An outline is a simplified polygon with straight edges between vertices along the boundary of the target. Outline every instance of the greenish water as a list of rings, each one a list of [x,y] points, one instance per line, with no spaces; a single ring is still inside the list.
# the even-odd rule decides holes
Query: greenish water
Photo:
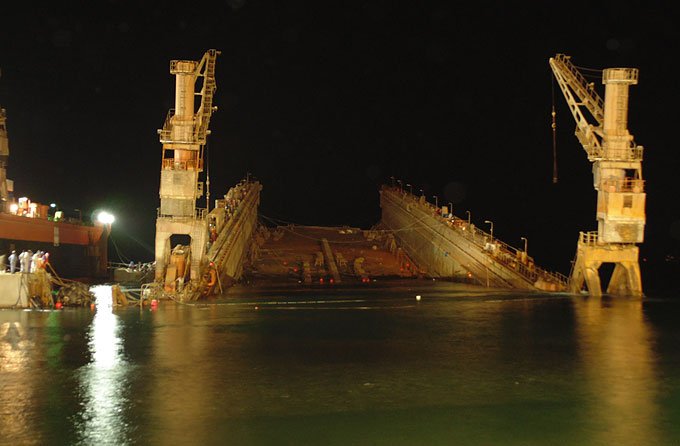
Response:
[[[155,310],[134,308],[114,309],[100,303],[95,311],[71,308],[60,311],[0,311],[0,444],[88,444],[373,445],[670,445],[680,443],[680,301],[666,298],[635,300],[492,292],[450,283],[409,281],[388,287],[377,284],[349,289],[318,288],[309,290],[235,288],[215,304],[190,306],[164,302]]]

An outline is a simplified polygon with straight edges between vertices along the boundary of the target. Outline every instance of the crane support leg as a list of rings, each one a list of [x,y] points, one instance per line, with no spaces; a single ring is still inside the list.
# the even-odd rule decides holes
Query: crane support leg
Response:
[[[623,295],[642,296],[641,276],[638,262],[621,262],[616,264],[615,268],[608,286],[607,291],[608,294],[619,295]]]
[[[569,280],[570,287],[570,292],[575,293],[579,293],[585,284],[590,296],[597,297],[601,296],[601,283],[599,275],[599,268],[602,262],[594,261],[591,259],[584,258],[584,256],[578,256],[571,276]]]
[[[637,246],[633,245],[600,244],[588,239],[587,234],[581,233],[581,238],[578,244],[576,260],[569,282],[571,292],[579,293],[585,284],[590,296],[597,297],[602,296],[601,281],[599,273],[600,266],[604,263],[613,263],[615,267],[607,288],[607,293],[612,295],[642,297],[642,285],[638,260],[639,250]]]
[[[600,297],[602,293],[601,290],[601,282],[599,274],[599,267],[601,266],[601,262],[584,262],[588,264],[585,267],[585,277],[586,285],[588,289],[590,295],[594,297]]]

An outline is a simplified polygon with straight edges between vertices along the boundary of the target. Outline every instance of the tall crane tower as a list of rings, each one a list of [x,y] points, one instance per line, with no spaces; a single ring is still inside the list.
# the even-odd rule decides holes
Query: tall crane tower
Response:
[[[8,199],[8,190],[6,172],[7,164],[9,156],[9,145],[6,126],[6,110],[0,107],[0,212],[6,211],[5,207]]]
[[[638,70],[634,68],[609,68],[602,71],[602,82],[605,86],[604,102],[595,89],[572,63],[569,56],[558,54],[548,61],[576,123],[576,135],[592,164],[594,187],[597,192],[597,231],[580,232],[575,261],[570,279],[571,292],[580,292],[585,284],[590,296],[600,296],[602,292],[599,268],[604,263],[614,263],[614,269],[607,288],[608,294],[642,296],[642,289],[639,264],[639,249],[636,244],[643,242],[646,218],[644,182],[642,174],[643,147],[637,145],[628,130],[628,116],[629,86],[638,83]],[[588,112],[593,123],[588,122],[584,109]]]
[[[160,181],[160,207],[158,211],[156,226],[156,280],[162,279],[171,251],[171,236],[176,235],[189,236],[191,250],[193,254],[194,264],[191,270],[192,279],[196,278],[200,265],[197,263],[203,256],[207,231],[204,227],[207,208],[196,208],[196,200],[203,195],[203,183],[199,181],[199,173],[203,172],[204,164],[204,149],[209,133],[209,121],[214,110],[213,97],[216,89],[215,72],[216,59],[220,52],[210,48],[199,61],[185,60],[171,60],[170,65],[170,73],[175,76],[175,107],[169,110],[163,126],[158,132],[162,146],[162,157]],[[195,102],[196,95],[202,99],[197,109]],[[196,81],[202,77],[202,83],[198,92]]]
[[[8,199],[8,191],[6,174],[7,164],[9,156],[9,146],[6,125],[6,110],[0,107],[0,212],[5,211],[5,206]]]

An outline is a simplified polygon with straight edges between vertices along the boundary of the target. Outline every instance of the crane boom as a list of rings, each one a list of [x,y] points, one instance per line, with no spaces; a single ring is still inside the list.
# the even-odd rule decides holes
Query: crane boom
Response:
[[[581,80],[576,76],[572,72],[567,65],[557,58],[551,58],[549,62],[559,86],[564,95],[570,110],[576,122],[576,136],[584,148],[591,162],[602,157],[602,149],[601,144],[596,134],[601,132],[596,127],[589,123],[582,111],[580,106],[585,105],[595,118],[604,113],[595,104],[601,103],[602,101],[597,94],[593,92],[597,99],[593,100],[591,95],[585,94],[587,89],[583,87]],[[578,102],[575,95],[580,99],[584,97],[591,99],[586,101]],[[573,69],[578,73],[578,71],[570,64]]]
[[[600,126],[604,119],[604,102],[595,89],[593,83],[588,83],[582,74],[571,62],[571,58],[563,54],[558,54],[549,60],[553,71],[557,70],[568,80],[568,84],[572,87],[583,104],[595,119]]]
[[[638,247],[634,244],[643,242],[646,218],[644,183],[642,176],[642,160],[643,148],[635,143],[627,128],[628,102],[628,88],[638,82],[638,70],[633,68],[611,68],[603,70],[602,81],[605,86],[605,97],[604,102],[594,88],[571,62],[569,56],[558,54],[548,61],[576,123],[576,135],[593,165],[594,188],[597,192],[597,211],[598,231],[582,232],[579,239],[577,257],[571,279],[573,291],[578,291],[585,281],[591,294],[601,294],[598,272],[601,263],[616,263],[615,269],[609,284],[608,291],[614,293],[642,295],[638,258]],[[582,109],[586,109],[595,121],[596,125],[589,123]]]

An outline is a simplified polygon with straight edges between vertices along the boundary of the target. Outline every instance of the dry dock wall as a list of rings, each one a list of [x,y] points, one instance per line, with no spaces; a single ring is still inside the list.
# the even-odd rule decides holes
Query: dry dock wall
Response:
[[[246,192],[235,211],[234,216],[227,221],[224,227],[220,229],[218,237],[209,250],[207,255],[209,260],[214,262],[223,280],[234,281],[240,279],[243,271],[243,265],[249,251],[252,240],[253,232],[256,226],[261,187],[259,182],[246,183]]]
[[[28,307],[27,286],[25,285],[26,281],[26,274],[18,273],[12,274],[0,272],[0,308],[19,307],[24,308]]]
[[[457,217],[445,218],[437,214],[437,209],[424,200],[397,188],[383,187],[380,192],[380,203],[382,210],[381,224],[393,234],[398,243],[426,275],[437,278],[472,279],[479,284],[492,287],[556,291],[565,287],[567,277],[538,268],[526,254],[501,242]]]

